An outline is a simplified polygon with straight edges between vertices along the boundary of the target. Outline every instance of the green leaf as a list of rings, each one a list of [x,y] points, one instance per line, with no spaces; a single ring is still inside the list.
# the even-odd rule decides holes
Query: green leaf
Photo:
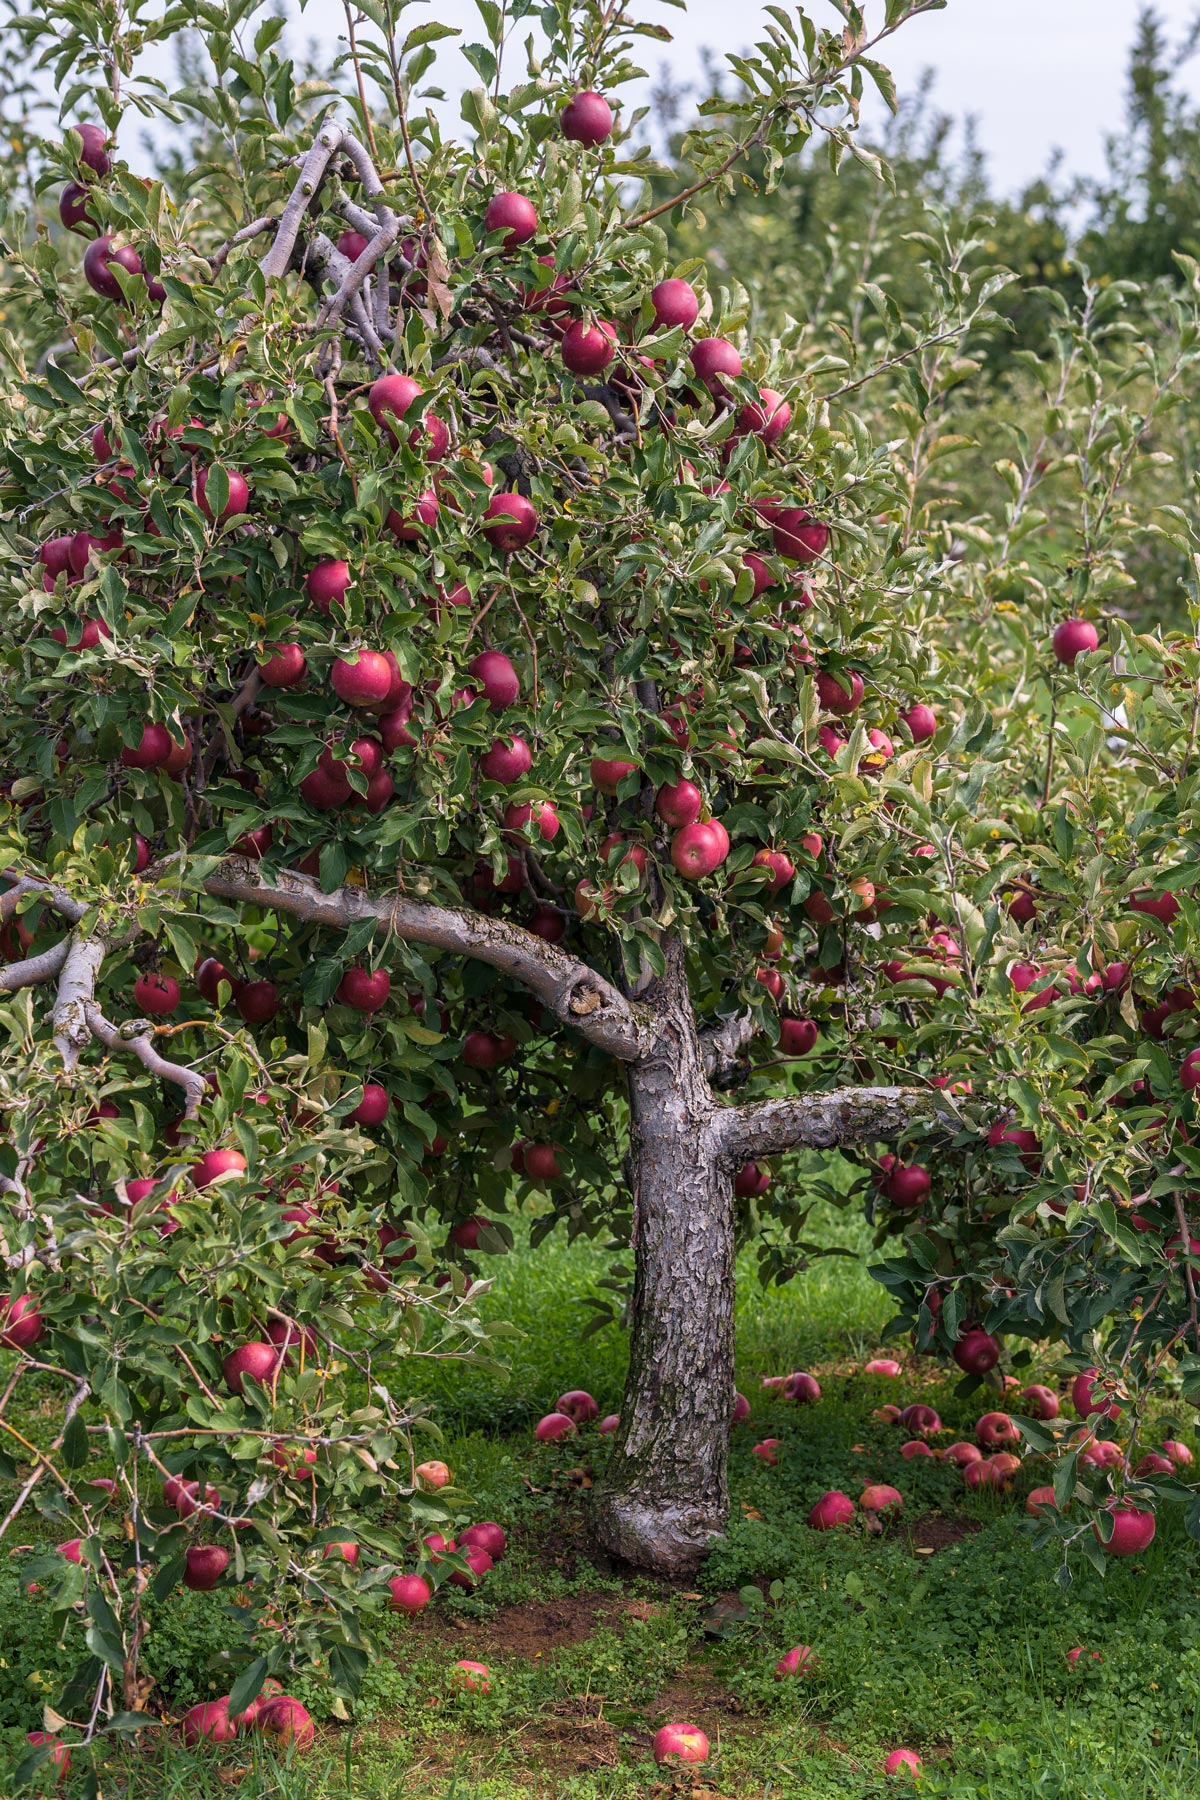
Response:
[[[228,1711],[234,1717],[245,1711],[261,1692],[267,1674],[268,1666],[266,1657],[258,1656],[238,1676],[230,1690]]]
[[[67,1467],[71,1469],[83,1467],[89,1460],[90,1448],[88,1431],[82,1411],[76,1413],[70,1422],[63,1437],[62,1448],[63,1459]]]

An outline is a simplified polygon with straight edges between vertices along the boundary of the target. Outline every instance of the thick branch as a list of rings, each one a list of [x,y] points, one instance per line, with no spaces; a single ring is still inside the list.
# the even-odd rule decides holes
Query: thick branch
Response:
[[[891,1087],[852,1087],[830,1091],[791,1095],[726,1110],[718,1119],[717,1130],[723,1156],[730,1164],[800,1148],[834,1149],[842,1146],[894,1139],[916,1123],[935,1123],[945,1129],[955,1129],[961,1122],[952,1105],[942,1093],[923,1089]]]
[[[317,191],[331,160],[343,143],[344,130],[331,118],[321,129],[303,160],[300,171],[279,221],[279,226],[273,241],[259,264],[267,280],[280,279],[289,269],[301,224],[310,203]]]
[[[70,943],[70,939],[63,939],[57,944],[33,957],[0,966],[0,992],[13,992],[26,987],[38,985],[52,979],[60,973],[66,960]]]
[[[266,881],[252,862],[232,858],[204,883],[205,891],[216,898],[259,907],[342,931],[364,919],[375,918],[380,932],[479,960],[522,982],[561,1021],[616,1058],[630,1063],[642,1059],[658,1036],[650,1014],[628,1002],[604,977],[577,959],[512,922],[471,911],[410,900],[398,894],[377,899],[351,887],[323,895],[317,882],[294,871],[281,871],[273,882]]]
[[[82,936],[75,930],[69,940],[59,980],[53,1014],[54,1040],[68,1072],[75,1070],[81,1052],[91,1040],[92,1035],[87,1016],[87,1006],[93,1001],[95,986],[105,955],[105,941],[97,936]]]
[[[757,1027],[754,1013],[749,1008],[724,1019],[718,1024],[700,1033],[699,1040],[705,1074],[716,1087],[725,1085],[729,1077],[734,1076],[742,1065],[741,1053],[754,1037]]]
[[[154,1027],[150,1021],[142,1019],[128,1021],[119,1027],[107,1019],[94,1002],[85,1002],[84,1012],[91,1035],[111,1051],[133,1055],[150,1074],[183,1088],[187,1097],[184,1118],[190,1121],[196,1117],[206,1091],[205,1078],[194,1070],[163,1057],[155,1050],[151,1038]]]

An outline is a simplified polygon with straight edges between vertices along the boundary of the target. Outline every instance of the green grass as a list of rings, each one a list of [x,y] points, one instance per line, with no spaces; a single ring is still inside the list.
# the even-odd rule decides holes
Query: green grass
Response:
[[[968,1494],[951,1468],[899,1458],[899,1434],[870,1416],[882,1400],[921,1395],[965,1435],[983,1404],[957,1400],[939,1368],[913,1359],[899,1384],[855,1375],[852,1366],[877,1345],[888,1302],[857,1260],[825,1260],[785,1289],[764,1294],[744,1269],[738,1311],[738,1376],[755,1414],[734,1436],[732,1528],[690,1591],[620,1580],[588,1559],[583,1483],[604,1452],[597,1441],[537,1448],[530,1426],[566,1386],[588,1386],[605,1411],[619,1405],[626,1344],[613,1326],[578,1343],[608,1262],[597,1248],[556,1244],[499,1261],[484,1310],[523,1329],[512,1349],[512,1379],[438,1367],[429,1381],[446,1434],[444,1453],[479,1517],[497,1517],[510,1531],[513,1550],[476,1597],[444,1592],[422,1621],[396,1625],[348,1724],[335,1721],[318,1683],[294,1686],[325,1722],[316,1750],[290,1767],[263,1759],[259,1745],[233,1746],[238,1795],[261,1800],[618,1800],[692,1790],[686,1779],[663,1780],[647,1756],[651,1731],[666,1717],[693,1718],[715,1747],[700,1790],[732,1800],[867,1800],[898,1789],[879,1772],[887,1749],[909,1744],[926,1758],[922,1794],[984,1800],[1191,1800],[1200,1785],[1200,1552],[1169,1515],[1145,1558],[1098,1575],[1082,1563],[1065,1595],[1053,1584],[1055,1558],[1031,1548],[1020,1497]],[[891,1480],[905,1495],[905,1520],[977,1526],[932,1555],[918,1555],[908,1532],[814,1534],[803,1521],[814,1498],[830,1485],[856,1493],[867,1479]],[[204,1800],[232,1790],[217,1758],[185,1756],[165,1733],[102,1770],[103,1794],[162,1800]],[[12,1574],[0,1595],[0,1718],[11,1722],[10,1745],[37,1719],[37,1674],[54,1650]],[[212,1647],[204,1596],[191,1596],[165,1627],[159,1678],[176,1711],[220,1679],[208,1670]],[[802,1410],[764,1396],[760,1375],[811,1367],[823,1381],[822,1403]],[[446,1673],[460,1656],[486,1661],[494,1674],[489,1696],[455,1696]],[[815,1678],[776,1683],[772,1665],[787,1647],[811,1643],[822,1659]],[[713,1599],[741,1592],[745,1616],[715,1637],[704,1628]],[[764,1434],[782,1440],[779,1466],[759,1467],[749,1449]],[[1078,1643],[1100,1651],[1104,1661],[1069,1669],[1064,1653]],[[860,1228],[836,1214],[828,1230],[857,1245]]]

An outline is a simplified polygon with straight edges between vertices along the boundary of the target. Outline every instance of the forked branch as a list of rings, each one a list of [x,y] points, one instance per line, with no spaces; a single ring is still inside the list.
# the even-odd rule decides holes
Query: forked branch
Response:
[[[657,1027],[648,1011],[629,1001],[593,968],[513,922],[471,911],[410,900],[399,894],[376,898],[352,887],[325,894],[311,878],[286,869],[267,882],[253,862],[232,858],[204,882],[205,891],[213,897],[274,912],[341,931],[373,918],[380,933],[469,957],[501,970],[526,986],[560,1021],[621,1061],[636,1062],[649,1052],[657,1037]]]
[[[184,1119],[195,1120],[206,1092],[205,1078],[194,1070],[163,1057],[155,1049],[152,1040],[153,1024],[145,1019],[130,1020],[118,1027],[106,1018],[95,1001],[85,1002],[84,1011],[90,1034],[112,1052],[131,1055],[153,1076],[181,1087],[186,1095]]]

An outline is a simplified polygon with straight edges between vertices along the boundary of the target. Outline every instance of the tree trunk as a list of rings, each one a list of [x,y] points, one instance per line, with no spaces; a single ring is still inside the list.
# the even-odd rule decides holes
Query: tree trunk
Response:
[[[726,1525],[728,1441],[734,1394],[734,1214],[731,1177],[718,1148],[714,1102],[705,1075],[682,967],[675,968],[645,996],[664,1022],[655,1052],[628,1070],[636,1271],[628,1380],[606,1474],[596,1493],[594,1515],[598,1538],[608,1551],[640,1567],[671,1577],[692,1573]]]

